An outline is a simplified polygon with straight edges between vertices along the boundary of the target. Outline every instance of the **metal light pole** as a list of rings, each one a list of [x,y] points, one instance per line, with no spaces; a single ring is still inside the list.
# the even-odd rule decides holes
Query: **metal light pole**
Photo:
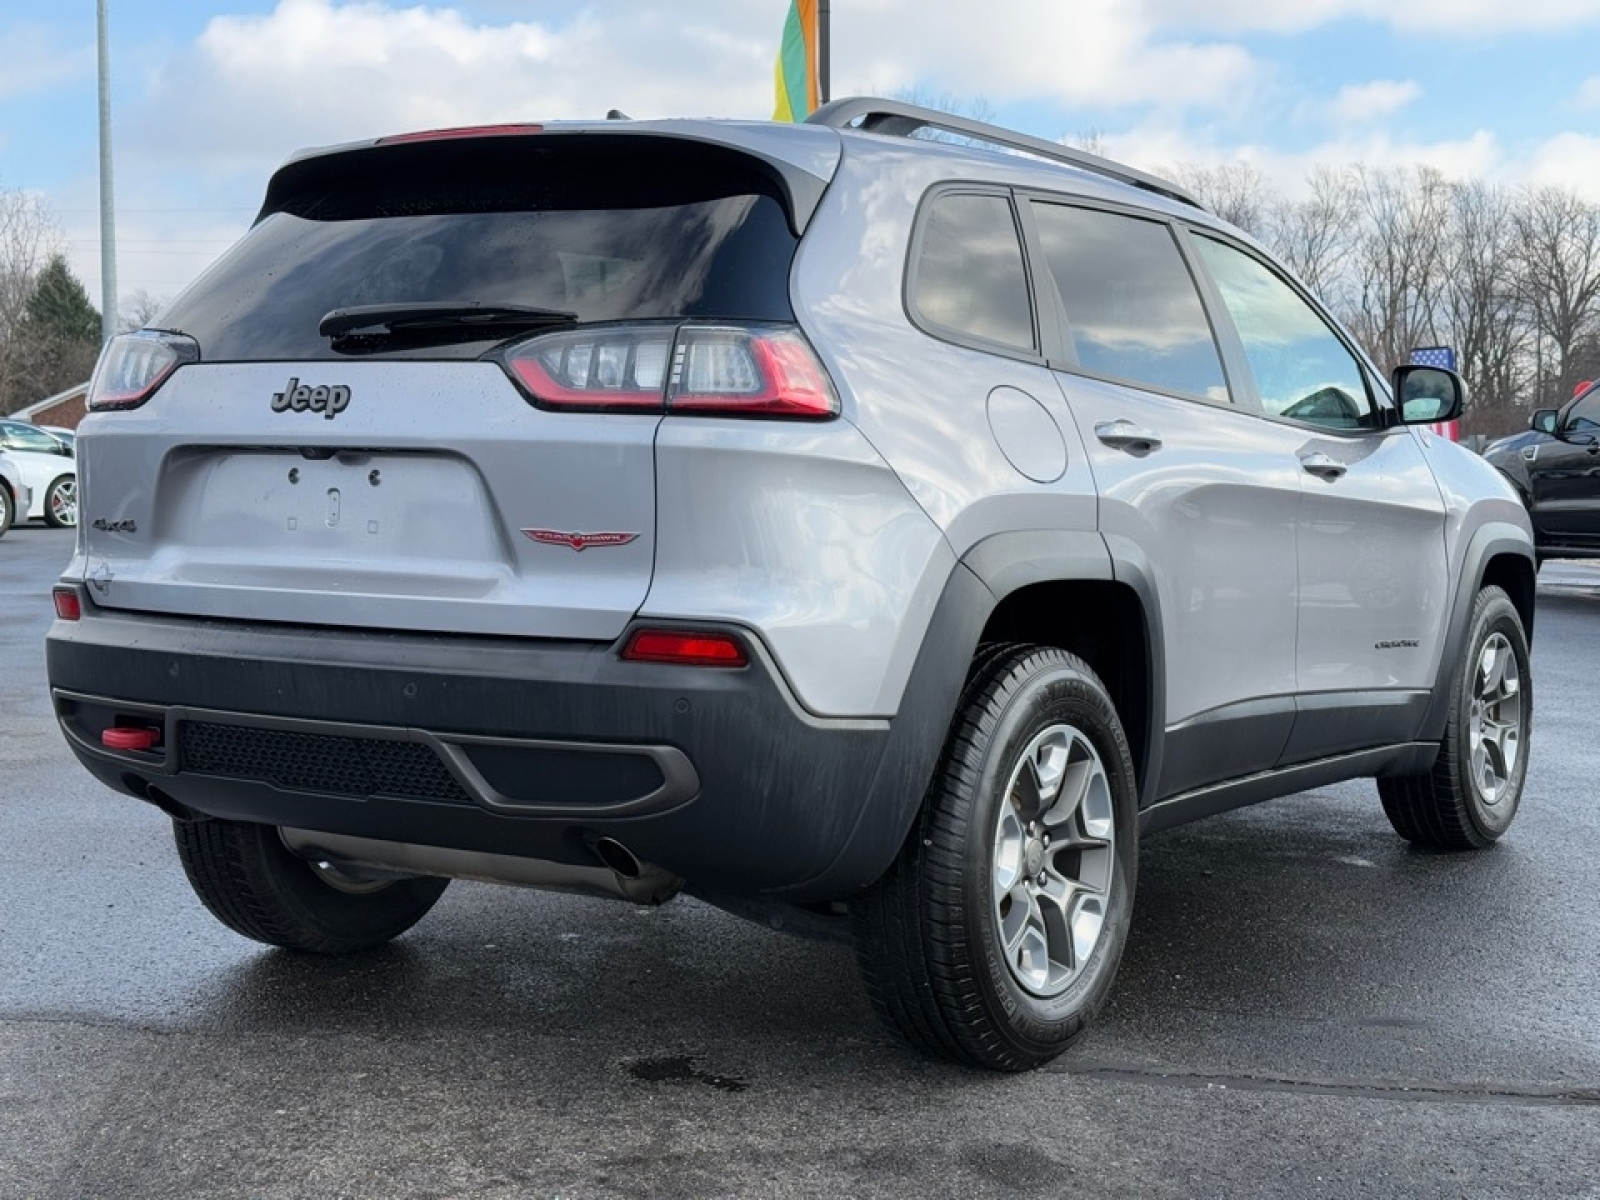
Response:
[[[102,342],[108,341],[116,333],[118,304],[114,221],[108,43],[107,32],[107,0],[97,0],[99,120],[102,325]]]

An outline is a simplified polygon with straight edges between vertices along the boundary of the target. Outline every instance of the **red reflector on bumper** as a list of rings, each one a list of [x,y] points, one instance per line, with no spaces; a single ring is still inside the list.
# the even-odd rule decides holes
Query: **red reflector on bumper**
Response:
[[[54,605],[58,618],[65,621],[77,621],[81,619],[81,601],[76,591],[70,588],[54,588],[53,595]]]
[[[658,630],[640,630],[633,634],[622,653],[622,658],[628,661],[726,667],[741,667],[748,664],[748,656],[742,644],[730,635],[716,633]]]
[[[161,740],[161,731],[153,728],[123,727],[113,727],[103,731],[101,735],[102,744],[110,749],[124,751],[147,751],[156,746]]]

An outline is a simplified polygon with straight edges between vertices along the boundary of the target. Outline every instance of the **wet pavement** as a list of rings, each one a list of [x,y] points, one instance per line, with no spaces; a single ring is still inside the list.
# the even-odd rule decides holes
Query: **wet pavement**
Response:
[[[657,909],[456,882],[428,919],[392,946],[360,959],[321,962],[260,948],[218,926],[188,891],[161,814],[102,788],[73,762],[48,713],[42,653],[50,581],[70,549],[70,533],[23,526],[0,540],[0,1196],[567,1197],[1219,1195],[1600,1196],[1600,758],[1600,568],[1559,562],[1543,569],[1534,647],[1535,730],[1525,806],[1504,842],[1467,857],[1416,853],[1391,833],[1369,782],[1327,788],[1154,836],[1144,843],[1135,922],[1111,1006],[1081,1046],[1047,1069],[1021,1078],[978,1074],[918,1058],[875,1026],[846,947],[789,939],[688,900]]]

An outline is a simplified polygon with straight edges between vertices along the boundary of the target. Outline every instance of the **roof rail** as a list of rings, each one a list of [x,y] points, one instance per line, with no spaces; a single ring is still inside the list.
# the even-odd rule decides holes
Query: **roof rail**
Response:
[[[1147,190],[1205,211],[1205,207],[1197,198],[1177,184],[1093,154],[990,124],[899,101],[866,97],[853,97],[836,100],[815,110],[807,119],[807,123],[842,129],[852,128],[875,133],[907,137],[922,129],[942,131],[985,144],[1021,152],[1109,178]]]

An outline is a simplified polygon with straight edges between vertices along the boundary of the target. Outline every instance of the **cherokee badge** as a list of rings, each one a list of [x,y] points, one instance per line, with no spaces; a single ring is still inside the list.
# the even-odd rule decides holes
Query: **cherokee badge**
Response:
[[[525,528],[520,531],[534,541],[542,544],[567,546],[578,553],[590,547],[611,547],[625,545],[635,540],[639,535],[633,532],[572,532],[544,529]]]

